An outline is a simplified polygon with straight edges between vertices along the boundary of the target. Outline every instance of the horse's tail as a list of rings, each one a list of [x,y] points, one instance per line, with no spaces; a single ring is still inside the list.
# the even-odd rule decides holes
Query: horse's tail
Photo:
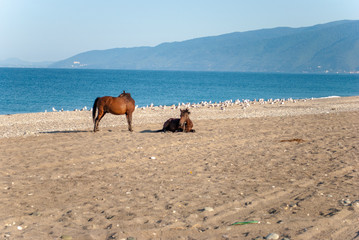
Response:
[[[93,119],[94,122],[95,120],[97,108],[97,103],[100,98],[98,97],[97,97],[94,102],[93,107],[92,115]]]

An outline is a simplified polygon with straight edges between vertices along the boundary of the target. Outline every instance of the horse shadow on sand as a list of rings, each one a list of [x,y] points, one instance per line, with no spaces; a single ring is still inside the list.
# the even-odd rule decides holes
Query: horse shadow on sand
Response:
[[[143,130],[139,132],[141,133],[156,133],[163,132],[162,129],[160,130]]]
[[[45,134],[51,134],[66,133],[80,133],[91,132],[93,131],[85,130],[65,130],[63,131],[46,131],[40,132],[38,133]]]

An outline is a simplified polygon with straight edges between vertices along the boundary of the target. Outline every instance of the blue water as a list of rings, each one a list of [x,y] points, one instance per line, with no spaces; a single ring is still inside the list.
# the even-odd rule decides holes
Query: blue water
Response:
[[[30,69],[0,68],[0,114],[8,114],[51,111],[52,108],[68,110],[80,109],[84,107],[91,108],[96,97],[103,96],[117,96],[124,90],[129,91],[139,107],[149,105],[169,105],[181,103],[198,103],[202,101],[210,101],[215,102],[229,100],[283,98],[316,98],[332,96],[359,96],[359,75],[301,74],[253,73],[219,72],[192,72],[170,71],[141,71],[119,70],[87,70],[65,69]]]

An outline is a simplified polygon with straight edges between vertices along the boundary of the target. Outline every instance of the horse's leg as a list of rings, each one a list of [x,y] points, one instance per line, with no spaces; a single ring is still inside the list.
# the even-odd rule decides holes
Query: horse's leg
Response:
[[[93,129],[94,132],[98,131],[98,122],[99,114],[98,114],[94,121],[94,131]]]
[[[98,115],[95,119],[94,124],[94,132],[98,131],[99,116],[99,115],[98,113]]]
[[[132,125],[132,112],[128,112],[127,114],[126,112],[126,116],[128,124],[128,129],[131,133],[133,131],[132,127],[131,123]]]
[[[106,113],[104,112],[102,108],[99,108],[98,110],[98,114],[95,120],[94,128],[94,132],[98,131],[99,129],[98,125],[99,125],[100,120],[103,118]]]

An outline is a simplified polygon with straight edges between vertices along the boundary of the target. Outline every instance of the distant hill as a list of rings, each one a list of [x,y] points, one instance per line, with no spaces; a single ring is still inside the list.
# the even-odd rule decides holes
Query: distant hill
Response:
[[[30,68],[45,68],[54,62],[32,62],[24,61],[20,59],[16,58],[8,58],[10,59],[2,60],[0,62],[0,67],[7,67]]]
[[[282,27],[243,32],[237,32],[216,36],[199,38],[180,42],[164,43],[154,47],[119,48],[104,50],[96,50],[82,53],[50,65],[53,68],[73,68],[151,70],[215,71],[269,72],[359,72],[359,21],[338,21],[309,27],[297,28]]]

